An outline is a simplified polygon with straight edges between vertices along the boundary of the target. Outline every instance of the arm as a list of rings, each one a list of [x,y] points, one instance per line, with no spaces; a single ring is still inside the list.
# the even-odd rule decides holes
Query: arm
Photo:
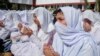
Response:
[[[53,47],[46,44],[44,44],[43,51],[45,56],[59,56],[59,54],[58,53],[54,51]]]

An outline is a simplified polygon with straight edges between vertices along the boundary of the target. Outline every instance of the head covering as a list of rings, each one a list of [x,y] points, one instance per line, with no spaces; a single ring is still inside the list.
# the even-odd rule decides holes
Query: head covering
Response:
[[[12,14],[13,20],[13,25],[14,23],[13,28],[19,28],[17,27],[20,22],[21,24],[21,18],[19,14],[18,13],[14,13]]]
[[[81,25],[82,25],[81,21],[82,23],[82,17],[80,17],[80,11],[79,11],[76,9],[72,7],[62,7],[59,9],[61,9],[64,15],[65,20],[67,24],[67,26],[65,26],[58,22],[55,23],[55,28],[59,37],[57,38],[60,38],[62,43],[61,45],[63,46],[59,47],[63,49],[62,50],[63,52],[59,55],[64,56],[77,56],[81,48],[85,46],[84,44],[83,46],[84,41],[84,37],[85,38],[89,39],[88,43],[90,44],[93,49],[94,53],[92,54],[95,56],[96,54],[96,46],[90,34],[85,32],[84,30],[83,32]],[[75,46],[73,45],[77,45],[77,49],[74,48]],[[58,47],[60,45],[59,43]],[[69,50],[68,48],[69,46]],[[73,48],[71,48],[72,46]]]
[[[32,12],[35,10],[31,10],[29,11],[28,12],[28,13],[27,17],[28,15],[28,20],[29,22],[28,21],[29,25],[35,24],[33,14]]]
[[[15,31],[17,29],[13,28],[14,26],[14,22],[13,21],[14,17],[13,16],[14,12],[12,11],[11,11],[7,13],[3,16],[3,19],[5,27],[4,28],[9,31]]]
[[[3,16],[3,19],[6,26],[6,24],[10,26],[11,26],[11,25],[13,21],[12,13],[14,12],[9,12],[7,13]]]
[[[40,23],[41,27],[44,32],[47,32],[48,28],[48,25],[52,22],[53,18],[52,12],[51,14],[47,9],[46,9],[42,7],[39,7],[33,10],[35,11],[31,12],[33,13],[37,16]]]
[[[2,20],[3,15],[7,13],[6,12],[2,10],[0,10],[0,20]]]
[[[95,24],[96,20],[95,19],[94,12],[91,10],[85,10],[83,13],[83,19],[87,18],[88,19],[94,24]]]
[[[79,18],[80,14],[80,12],[76,9],[72,7],[61,7],[61,9],[64,15],[65,19],[67,23],[67,26],[64,26],[62,25],[58,22],[57,21],[55,25],[56,29],[56,30],[61,37],[61,38],[65,44],[66,43],[68,45],[72,45],[79,41],[80,37],[76,37],[81,35],[80,30],[81,32],[81,26],[79,26],[79,22],[78,24],[79,20],[80,16]],[[80,28],[80,29],[79,30],[79,28]]]
[[[94,13],[95,17],[96,18],[94,18],[96,22],[92,28],[91,32],[90,32],[94,37],[95,35],[95,39],[98,45],[99,43],[100,45],[100,13],[98,12],[96,12]]]
[[[72,7],[62,7],[59,9],[61,9],[64,15],[66,23],[67,23],[67,26],[64,26],[58,22],[56,22],[55,26],[56,30],[60,36],[64,36],[60,38],[63,39],[66,44],[68,45],[72,45],[77,42],[80,38],[81,37],[75,37],[78,36],[84,36],[82,37],[87,36],[91,36],[83,30],[83,23],[82,25],[83,19],[80,13],[82,13],[80,11]],[[69,42],[66,41],[67,39],[68,41]],[[72,41],[69,41],[70,40]]]
[[[38,30],[38,26],[35,24],[33,14],[32,12],[35,10],[31,10],[29,11],[28,12],[28,22],[29,28],[31,28],[34,32],[35,35]]]
[[[99,22],[100,24],[100,13],[98,12],[96,12],[94,13],[96,22]]]
[[[28,17],[27,19],[28,15],[28,11],[27,10],[23,10],[25,11],[16,12],[20,15],[22,23],[27,25],[28,23]]]

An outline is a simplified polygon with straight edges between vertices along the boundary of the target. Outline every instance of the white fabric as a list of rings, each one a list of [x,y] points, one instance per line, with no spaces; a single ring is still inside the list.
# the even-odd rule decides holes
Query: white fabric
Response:
[[[40,50],[39,51],[38,53],[42,54],[40,55],[43,56],[44,56],[43,51],[43,46],[46,42],[47,44],[50,36],[48,34],[44,33],[45,32],[41,29],[35,34],[37,35],[34,34],[30,37],[32,38],[30,38],[33,43],[35,43],[38,48],[36,51]]]
[[[11,38],[13,43],[11,47],[11,51],[14,54],[14,56],[40,56],[41,54],[39,53],[40,51],[38,50],[39,48],[37,47],[37,45],[33,42],[33,39],[32,39],[33,37],[30,37],[26,35],[23,35],[20,33],[20,31],[16,31],[11,33]],[[31,28],[33,32],[33,34],[36,34],[36,30],[37,30],[37,28],[35,24],[28,25],[26,23],[28,23],[29,21],[27,21],[28,17],[27,14],[24,14],[25,12],[22,13],[23,16],[26,16],[23,18],[22,16],[21,19],[23,19],[23,21],[20,22],[20,19],[17,19],[19,17],[17,16],[16,20],[18,20],[19,22],[22,23],[23,27]],[[21,29],[21,32],[23,32],[23,28]],[[18,23],[16,23],[15,25],[18,25]],[[24,19],[26,19],[25,21]],[[21,14],[18,14],[21,15]],[[24,15],[23,14],[24,14]],[[16,17],[16,16],[15,16]]]
[[[0,30],[0,39],[5,40],[7,36],[8,36],[10,32],[6,30],[3,28],[1,29]]]
[[[4,40],[6,39],[6,38],[10,33],[10,32],[14,30],[15,29],[12,29],[13,24],[12,21],[12,15],[11,17],[12,13],[13,12],[8,12],[10,13],[5,13],[7,14],[3,15],[2,20],[5,26],[5,27],[0,30],[0,38]]]
[[[17,14],[19,14],[21,18],[21,22],[25,24],[28,24],[28,11],[26,10],[22,11],[21,11]]]
[[[34,10],[30,11],[28,11],[28,19],[27,17],[29,25],[35,24],[34,23],[34,18],[32,13],[30,13]]]
[[[40,55],[38,52],[38,48],[35,44],[34,41],[33,43],[29,36],[25,35],[23,35],[19,32],[12,32],[11,37],[11,38],[13,42],[12,46],[11,47],[11,51],[14,55],[15,56],[35,56],[33,55],[37,56],[41,56]],[[22,31],[23,31],[23,30],[22,29]]]
[[[34,37],[33,40],[33,41],[37,46],[38,47],[40,52],[37,52],[41,54],[41,56],[44,56],[43,51],[43,47],[44,43],[48,43],[48,41],[50,37],[48,33],[48,32],[52,31],[53,29],[52,21],[53,19],[53,15],[50,13],[52,12],[50,12],[46,9],[42,7],[38,7],[40,8],[37,8],[32,11],[31,12],[33,16],[34,17],[34,14],[37,16],[41,26],[41,30],[40,28],[38,32],[38,30],[36,31],[36,35],[31,36]],[[50,31],[50,27],[52,27],[52,29]],[[34,19],[34,18],[33,18],[33,19]]]
[[[16,43],[18,39],[19,41],[20,39],[19,35],[20,36],[21,35],[20,32],[15,32],[11,33],[10,37],[11,35],[10,39],[12,40],[12,43]]]
[[[12,17],[13,17],[14,26],[16,29],[18,25],[21,21],[21,18],[19,14],[16,12],[17,13],[13,13]]]
[[[10,31],[14,31],[17,30],[13,28],[14,24],[13,19],[14,19],[12,15],[14,12],[8,12],[5,16],[4,14],[3,21],[4,19],[5,28],[6,30]]]
[[[67,27],[63,25],[58,22],[55,23],[55,28],[57,32],[54,38],[53,45],[54,50],[58,52],[60,55],[61,56],[97,56],[97,51],[95,43],[92,38],[90,34],[87,33],[82,30],[82,25],[81,21],[82,23],[82,18],[80,18],[80,12],[76,9],[72,7],[62,7],[59,9],[61,9],[64,15],[65,19],[65,20],[67,23]]]
[[[91,21],[92,21],[93,24],[97,21],[93,18],[95,18],[94,12],[91,10],[85,10],[83,13],[83,19],[87,18],[88,19]]]
[[[0,10],[0,20],[2,20],[3,15],[7,13],[6,12],[2,10]]]
[[[98,43],[100,43],[100,39],[99,35],[100,31],[100,16],[99,12],[95,12],[95,18],[94,18],[96,21],[96,23],[95,23],[93,28],[92,29],[91,33],[94,35],[97,42]]]
[[[36,43],[33,41],[34,39],[33,38],[34,38],[34,34],[36,34],[34,31],[33,36],[29,37],[27,35],[22,35],[17,32],[14,33],[14,32],[12,32],[12,36],[14,36],[12,39],[13,39],[13,43],[11,47],[11,51],[12,51],[12,53],[14,54],[14,56],[41,56],[41,52],[40,52],[39,48]],[[34,27],[34,25],[30,27],[32,29],[35,29],[33,28]],[[17,42],[17,40],[20,40]],[[35,41],[37,41],[36,39]],[[16,37],[16,36],[18,36]],[[27,41],[25,42],[25,41]],[[15,35],[15,36],[14,35]],[[15,38],[14,37],[15,37]],[[14,38],[14,39],[13,38]],[[27,42],[28,41],[28,42]]]
[[[41,25],[42,30],[45,32],[47,32],[48,28],[48,25],[52,22],[53,18],[53,17],[52,13],[47,10],[46,9],[42,7],[39,7],[33,10],[35,11],[31,12],[33,13],[37,16],[39,21]]]
[[[54,27],[53,23],[50,23],[48,27],[48,31],[46,32],[50,32],[56,28]]]
[[[99,37],[100,33],[99,35],[100,31],[100,22],[96,22],[92,28],[91,33],[94,37],[95,35],[95,39],[98,45],[100,42],[100,35]]]
[[[42,55],[40,56],[44,56],[43,51],[42,47],[43,49],[43,44],[48,42],[49,38],[49,35],[47,34],[41,29],[38,31],[38,29],[36,25],[35,27],[36,23],[35,25],[33,21],[33,26],[34,24],[33,28],[33,32],[34,32],[32,36],[31,37],[31,41],[36,44],[36,45],[39,49],[36,50],[38,51],[39,50],[38,54],[39,53]],[[48,27],[47,33],[48,32],[49,32],[53,30],[54,28],[51,22]],[[34,20],[34,18],[32,16],[32,20]],[[31,15],[33,16],[33,14]]]
[[[11,38],[13,42],[12,46],[11,47],[11,51],[14,55],[15,56],[40,56],[40,53],[38,53],[39,51],[38,52],[39,47],[38,49],[37,44],[36,46],[34,42],[32,42],[32,39],[26,35],[23,35],[19,32],[12,32],[11,37]]]
[[[31,42],[27,42],[23,43],[17,43],[12,45],[11,48],[12,52],[14,55],[15,56],[42,56],[37,52],[39,52],[38,49],[38,47],[34,44]]]
[[[94,39],[95,39],[98,46],[98,52],[99,54],[98,55],[100,56],[100,13],[99,12],[95,12],[95,18],[93,18],[97,21],[96,22],[92,28],[91,33],[94,37]]]

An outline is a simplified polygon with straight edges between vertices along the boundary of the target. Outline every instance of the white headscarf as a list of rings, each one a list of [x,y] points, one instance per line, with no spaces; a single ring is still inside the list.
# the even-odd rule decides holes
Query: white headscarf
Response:
[[[91,32],[90,32],[94,37],[95,35],[95,39],[98,45],[99,43],[100,45],[100,13],[98,12],[96,12],[94,13],[95,17],[94,19],[96,22],[92,28]]]
[[[19,27],[17,27],[20,22],[21,24],[21,18],[19,14],[18,13],[14,13],[12,14],[14,26],[12,27],[17,28]]]
[[[9,30],[10,30],[13,25],[13,20],[12,13],[14,12],[10,12],[6,13],[3,17],[3,18],[5,26],[6,29]]]
[[[17,29],[15,26],[15,24],[18,24],[19,17],[18,16],[15,11],[11,11],[7,13],[3,16],[3,19],[5,26],[4,28],[9,31],[16,31]],[[17,21],[17,19],[18,19],[18,20]],[[15,23],[15,22],[16,22],[17,23]]]
[[[96,21],[95,19],[94,12],[91,10],[85,10],[83,13],[83,19],[87,18],[88,20],[89,18],[90,22],[91,20],[94,25]]]
[[[85,33],[82,29],[82,25],[81,21],[82,23],[82,18],[80,18],[80,11],[79,11],[76,9],[72,7],[61,7],[61,9],[65,17],[66,23],[67,21],[67,26],[66,27],[61,25],[60,23],[56,22],[55,26],[56,28],[56,30],[63,41],[66,45],[72,45],[78,42],[82,37],[80,36],[84,36],[83,37],[87,35],[87,36],[89,35]]]
[[[27,14],[28,19],[27,17],[28,21],[29,25],[30,25],[34,24],[34,19],[33,21],[34,18],[32,13],[30,12],[32,11],[28,11],[28,16]]]
[[[51,14],[47,9],[46,9],[42,7],[39,7],[33,10],[35,11],[31,12],[33,13],[37,16],[40,23],[41,27],[44,32],[47,32],[48,28],[48,25],[52,22],[53,18],[52,12]]]
[[[6,27],[3,27],[0,33],[0,36],[3,37],[1,38],[5,40],[6,38],[10,33],[11,32],[17,30],[13,28],[13,22],[12,18],[13,20],[12,16],[12,12],[8,12],[10,13],[7,13],[4,15],[2,19],[5,26]]]
[[[3,15],[7,13],[6,12],[2,10],[0,10],[0,20],[2,20]]]
[[[18,12],[19,16],[20,15],[22,23],[27,24],[28,24],[28,12],[29,11],[26,10]]]
[[[72,54],[71,55],[75,56],[76,55],[77,55],[81,48],[81,45],[82,47],[84,40],[83,42],[83,38],[86,38],[84,37],[91,39],[90,35],[82,30],[82,26],[80,25],[82,25],[81,21],[82,23],[82,18],[80,16],[80,12],[76,9],[72,7],[63,7],[59,8],[61,9],[64,15],[66,23],[67,23],[67,26],[65,26],[61,24],[58,22],[55,23],[55,28],[58,34],[58,35],[62,41],[64,46],[64,47],[63,47],[61,47],[63,51],[63,54],[60,55],[65,56],[69,54],[68,52],[66,55],[67,50],[66,50],[63,48],[65,47],[72,46],[78,43],[80,43],[80,44],[76,46],[78,47],[76,51],[75,49],[75,53],[74,51],[70,53]],[[92,40],[91,43],[91,44],[94,50],[95,50],[95,47],[93,46],[94,44]],[[96,55],[96,53],[93,54]]]
[[[100,12],[96,12],[94,13],[96,22],[99,22],[99,26],[100,24]]]
[[[78,23],[79,21],[79,15],[80,17],[79,13],[81,13],[74,8],[72,7],[61,7],[61,9],[65,17],[65,19],[67,23],[67,27],[60,24],[61,23],[56,22],[55,26],[56,28],[56,30],[61,37],[62,35],[61,39],[64,40],[62,41],[68,45],[72,45],[79,41],[80,37],[76,37],[79,36],[83,33],[79,32],[82,30],[78,28],[82,27],[81,26],[80,27]]]

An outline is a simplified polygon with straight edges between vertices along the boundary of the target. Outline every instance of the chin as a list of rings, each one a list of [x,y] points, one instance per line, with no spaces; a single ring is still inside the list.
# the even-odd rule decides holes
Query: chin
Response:
[[[90,32],[92,30],[88,30],[85,32]]]

